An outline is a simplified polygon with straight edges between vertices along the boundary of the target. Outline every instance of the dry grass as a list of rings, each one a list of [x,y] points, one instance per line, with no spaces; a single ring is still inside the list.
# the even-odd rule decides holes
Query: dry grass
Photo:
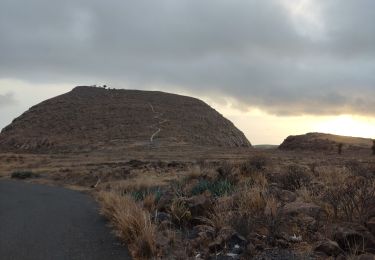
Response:
[[[105,184],[105,189],[108,190],[112,191],[118,194],[128,194],[126,193],[142,190],[147,190],[156,185],[154,181],[152,179],[148,178],[134,178],[130,180],[124,180],[116,181],[108,183]]]
[[[350,173],[347,168],[340,166],[342,167],[334,166],[324,166],[320,167],[317,167],[316,171],[318,176],[318,180],[329,186],[334,186],[341,185],[350,174]]]
[[[119,236],[129,245],[129,249],[133,254],[133,256],[139,259],[148,259],[156,255],[156,227],[151,221],[150,214],[139,205],[129,196],[121,196],[113,192],[105,192],[103,191],[98,194],[98,199],[102,207],[101,210],[104,215],[112,222],[117,231]]]
[[[362,184],[356,190],[345,189],[344,183],[360,178],[362,173],[355,163],[347,163],[356,158],[360,165],[368,165],[373,161],[373,157],[364,158],[355,154],[349,155],[345,153],[339,158],[336,153],[322,156],[315,153],[290,153],[273,150],[260,155],[254,152],[229,155],[225,153],[211,161],[208,156],[215,156],[205,152],[205,160],[194,165],[191,156],[178,155],[188,162],[183,168],[179,166],[170,168],[165,162],[161,168],[154,168],[155,162],[146,162],[145,166],[129,168],[129,175],[118,178],[114,175],[119,168],[126,167],[126,160],[119,160],[113,165],[97,158],[90,158],[84,163],[75,162],[70,168],[64,158],[57,158],[55,162],[42,165],[56,168],[69,169],[71,174],[65,177],[84,176],[106,170],[111,178],[104,180],[93,192],[99,193],[98,198],[101,204],[103,213],[113,224],[122,240],[128,245],[135,258],[187,259],[207,250],[209,243],[214,241],[222,229],[231,228],[250,241],[255,241],[259,248],[255,254],[261,252],[262,248],[285,246],[291,251],[304,245],[312,248],[322,235],[326,238],[332,238],[332,225],[346,220],[359,221],[359,215],[366,216],[368,206],[365,202],[374,197],[374,181]],[[321,207],[326,214],[322,219],[317,220],[317,229],[311,227],[308,216],[300,215],[286,218],[281,215],[283,206],[290,201],[278,195],[286,189],[294,195],[297,201],[313,203]],[[192,197],[202,192],[210,198],[210,207],[206,207],[198,212],[192,208]],[[212,192],[212,184],[221,181],[230,184],[230,192]],[[22,160],[7,156],[0,160],[0,170],[14,168],[9,166],[18,163],[11,160]],[[278,244],[280,239],[284,240],[295,233],[303,237],[303,243]],[[346,210],[355,213],[350,219],[344,214],[347,205],[359,206],[360,211]],[[336,189],[343,190],[346,196],[339,192],[336,197],[328,195],[333,201],[325,200],[327,190],[336,195]],[[197,230],[202,234],[197,238],[187,238],[187,234],[194,234]],[[167,215],[166,220],[157,219],[159,215]],[[31,163],[25,155],[23,165]],[[184,257],[178,258],[179,252],[185,252]],[[338,205],[337,213],[332,205]],[[2,160],[10,165],[1,164]]]
[[[263,186],[256,186],[254,187],[245,189],[239,194],[239,198],[240,198],[237,202],[239,211],[243,214],[258,215],[263,214],[267,202],[265,196],[265,190]]]

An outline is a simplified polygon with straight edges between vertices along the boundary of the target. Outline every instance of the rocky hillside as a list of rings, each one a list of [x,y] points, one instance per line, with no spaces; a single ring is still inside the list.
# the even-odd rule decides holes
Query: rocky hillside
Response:
[[[372,139],[363,138],[355,137],[342,136],[329,134],[319,133],[309,133],[302,135],[290,136],[285,139],[283,143],[279,147],[279,149],[288,150],[301,150],[324,151],[332,151],[337,150],[340,143],[343,144],[343,149],[349,149],[354,150],[363,149],[367,149],[371,148],[372,144]]]
[[[204,146],[243,147],[250,147],[251,145],[242,132],[215,110],[200,100],[189,97],[154,91],[124,90],[112,90],[96,87],[80,86],[67,93],[45,101],[31,108],[2,130],[0,137],[0,150],[5,151],[74,151],[100,149],[116,146],[144,146],[166,144],[186,144]]]

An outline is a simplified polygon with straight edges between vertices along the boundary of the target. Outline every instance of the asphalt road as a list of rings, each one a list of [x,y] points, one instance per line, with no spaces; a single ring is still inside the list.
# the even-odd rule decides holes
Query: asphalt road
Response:
[[[71,260],[78,259],[93,260],[120,259],[124,260],[131,259],[125,247],[117,240],[108,227],[105,219],[98,214],[97,204],[87,195],[82,193],[57,187],[52,187],[7,180],[0,180],[0,260],[17,260],[21,259],[32,260],[52,260],[67,259]]]

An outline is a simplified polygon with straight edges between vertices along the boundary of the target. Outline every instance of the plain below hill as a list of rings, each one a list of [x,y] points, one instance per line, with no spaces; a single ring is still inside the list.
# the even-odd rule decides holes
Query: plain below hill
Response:
[[[339,144],[342,144],[344,150],[353,150],[370,149],[373,144],[373,140],[368,138],[352,137],[321,133],[308,133],[303,135],[296,135],[287,137],[279,147],[279,149],[284,150],[299,150],[322,151],[337,151]]]
[[[34,106],[17,118],[0,132],[0,151],[13,152],[73,152],[109,149],[113,147],[148,147],[152,145],[189,145],[217,147],[251,147],[251,143],[246,138],[244,134],[218,112],[202,101],[195,98],[156,91],[149,91],[114,89],[107,89],[99,87],[80,86],[67,93],[47,100]]]

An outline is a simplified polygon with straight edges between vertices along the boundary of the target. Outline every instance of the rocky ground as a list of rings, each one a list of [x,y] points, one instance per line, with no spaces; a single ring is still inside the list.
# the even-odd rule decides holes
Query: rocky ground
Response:
[[[21,177],[20,170],[31,172],[28,181],[65,186],[90,192],[102,204],[102,212],[112,223],[118,234],[128,245],[134,257],[140,259],[154,258],[159,259],[374,259],[375,248],[375,161],[370,150],[338,155],[336,151],[327,152],[283,151],[275,149],[261,150],[232,150],[208,149],[200,151],[189,149],[171,152],[170,147],[165,150],[123,154],[50,155],[4,154],[0,156],[0,170],[2,178]]]

